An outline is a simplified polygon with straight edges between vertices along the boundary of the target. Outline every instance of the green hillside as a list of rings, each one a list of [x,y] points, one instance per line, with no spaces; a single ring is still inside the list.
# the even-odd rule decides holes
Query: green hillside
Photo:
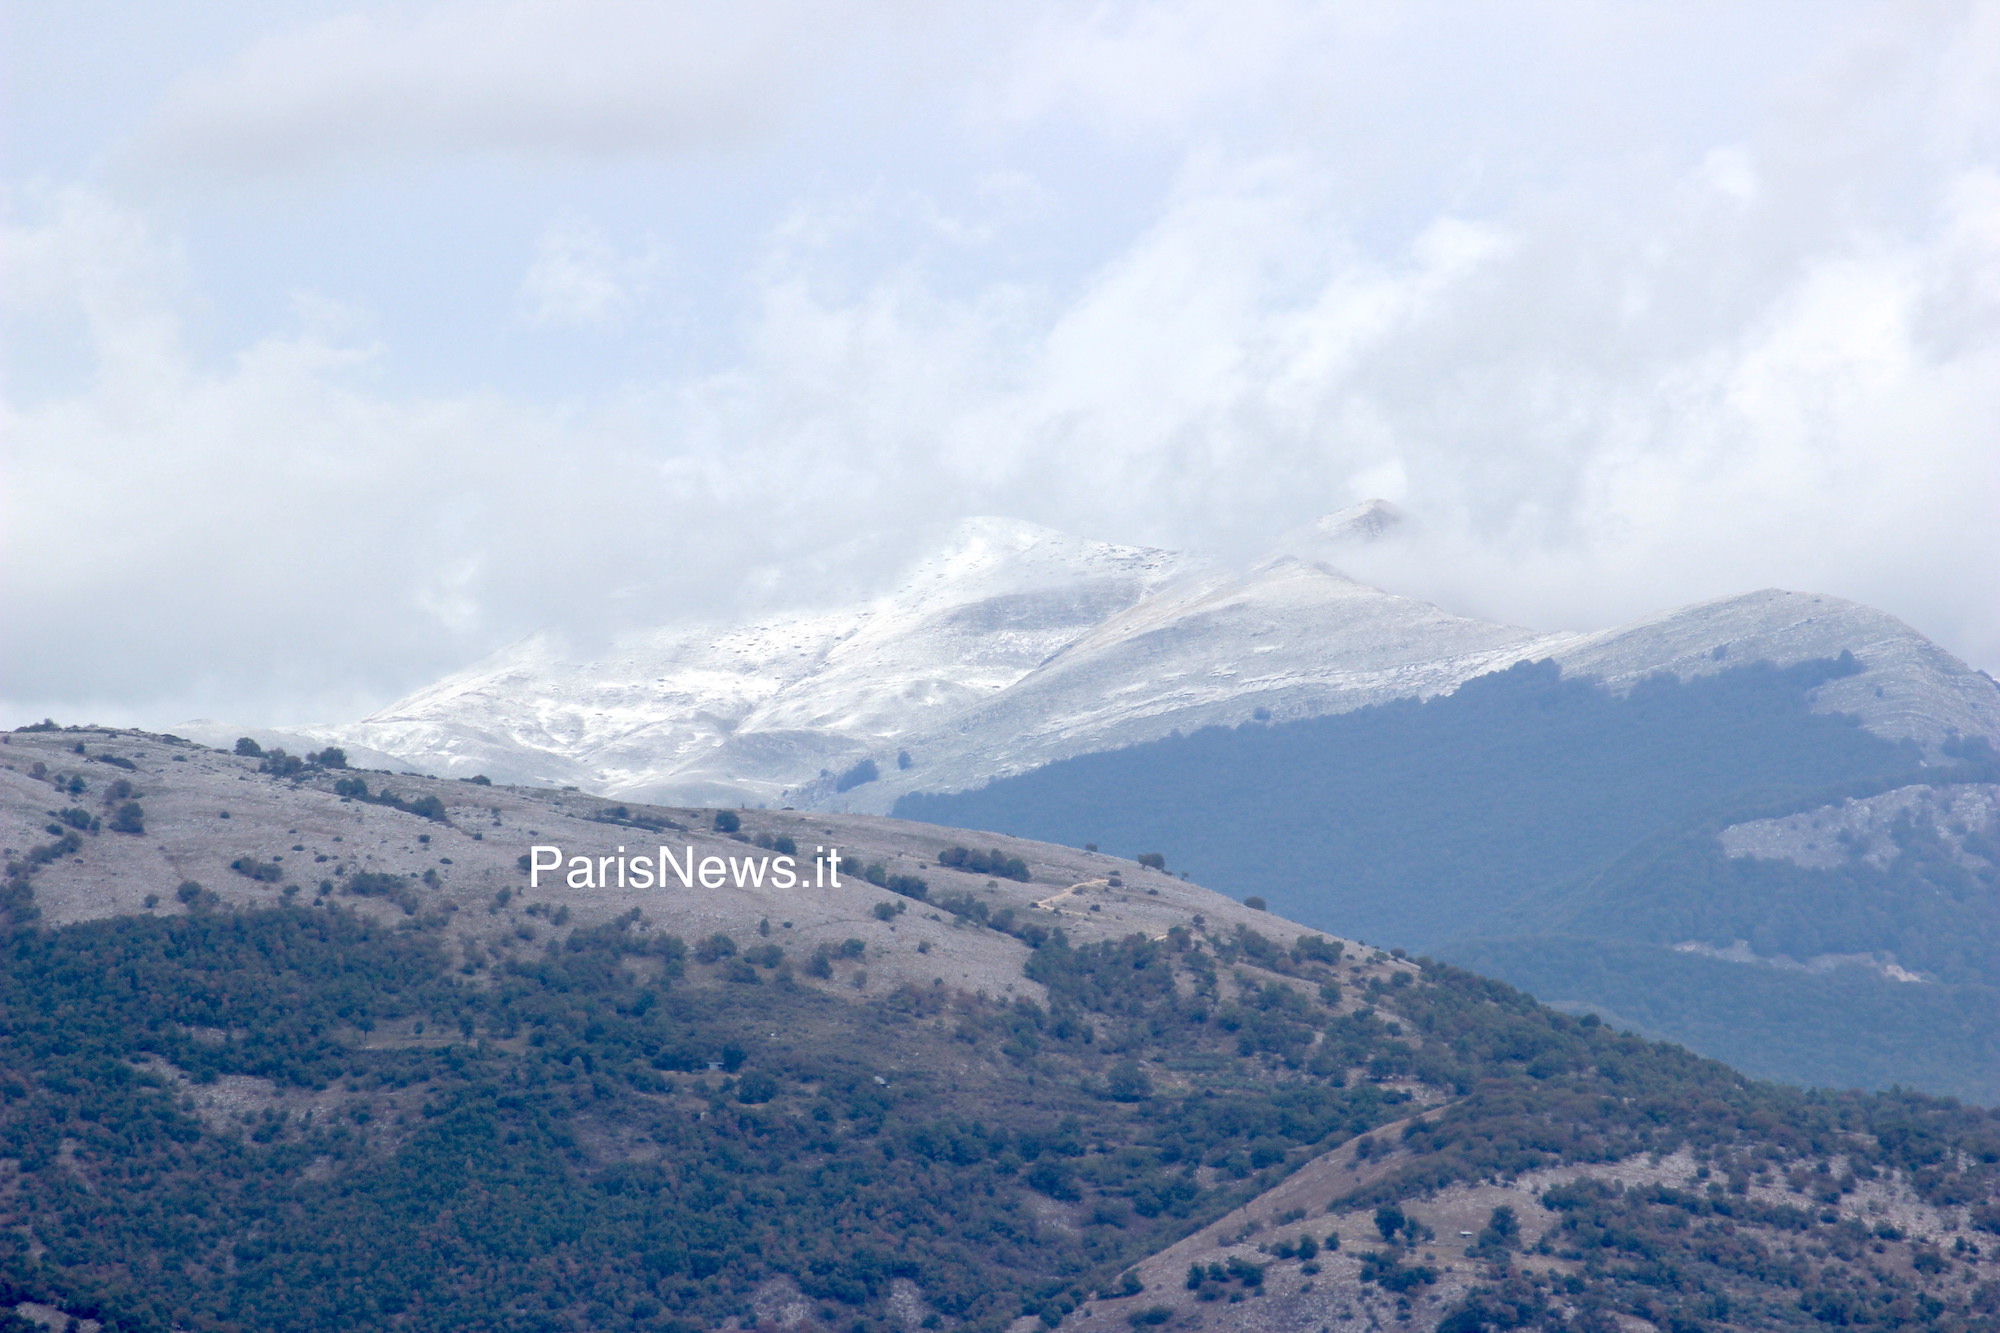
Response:
[[[630,807],[570,794],[398,777],[394,803],[342,768],[281,765],[131,733],[44,732],[7,738],[0,797],[9,840],[0,909],[0,1329],[28,1328],[9,1306],[127,1331],[499,1330],[503,1333],[790,1328],[805,1333],[1132,1327],[1549,1329],[1996,1328],[2000,1305],[1987,1251],[2000,1243],[2000,1115],[1922,1096],[1804,1093],[1538,1003],[1499,981],[1328,937],[1108,856],[868,817]],[[532,882],[515,857],[528,841],[610,848],[653,836],[740,857],[838,835],[861,874],[783,899],[741,883],[634,898]],[[188,864],[222,868],[223,881],[151,888]],[[132,805],[124,832],[90,813]]]
[[[1397,1170],[1330,1211],[1424,1197],[1457,1182],[1683,1150],[1742,1174],[1807,1169],[1836,1155],[1854,1171],[1904,1173],[1933,1201],[1979,1203],[1994,1196],[2000,1119],[1914,1098],[1814,1098],[1742,1080],[1726,1068],[1553,1013],[1465,972],[1357,968],[1243,932],[1085,946],[1045,939],[1026,969],[1049,986],[1049,1007],[907,991],[855,1007],[786,984],[738,985],[639,924],[576,934],[481,987],[464,984],[420,932],[386,932],[324,907],[14,931],[4,958],[6,1033],[0,1143],[14,1166],[4,1267],[9,1289],[121,1329],[697,1329],[745,1313],[759,1284],[782,1277],[813,1302],[813,1328],[887,1329],[894,1283],[912,1282],[941,1327],[1000,1328],[1026,1310],[1052,1327],[1136,1261],[1269,1186],[1302,1161],[1425,1103],[1447,1108],[1426,1132],[1399,1135]],[[1852,1268],[1833,1255],[1847,1224],[1838,1207],[1734,1215],[1798,1237],[1783,1253],[1748,1237],[1725,1256],[1687,1244],[1685,1214],[1706,1196],[1637,1199],[1586,1192],[1546,1202],[1590,1220],[1580,1275],[1494,1264],[1460,1307],[1667,1312],[1684,1328],[1725,1307],[1738,1327],[1786,1326],[1814,1302],[1839,1306],[1849,1327],[1969,1329],[1987,1292]],[[192,1093],[247,1076],[301,1099],[224,1119],[194,1113]],[[1435,1281],[1391,1249],[1376,1281]],[[1369,1004],[1345,1013],[1327,1002],[1357,982]],[[1051,1226],[1040,1204],[1071,1205],[1082,1226]]]

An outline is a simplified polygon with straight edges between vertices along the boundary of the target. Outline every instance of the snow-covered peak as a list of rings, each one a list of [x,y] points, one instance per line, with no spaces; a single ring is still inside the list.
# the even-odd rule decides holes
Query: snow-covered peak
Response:
[[[1020,519],[989,516],[963,519],[954,524],[942,548],[915,561],[883,600],[905,606],[930,607],[1067,587],[1092,579],[1135,579],[1152,584],[1170,576],[1189,563],[1180,553],[1153,548],[1130,546],[1088,539]]]
[[[1375,498],[1346,508],[1315,520],[1310,526],[1311,530],[1325,541],[1340,543],[1363,543],[1377,541],[1402,527],[1407,522],[1407,515],[1401,508],[1386,500]]]
[[[1271,555],[1289,555],[1305,560],[1337,564],[1357,549],[1386,539],[1407,530],[1408,517],[1402,509],[1389,501],[1377,497],[1325,515],[1281,535],[1270,547]]]
[[[1935,745],[1950,731],[2000,737],[2000,689],[1890,616],[1835,599],[1774,590],[1685,607],[1602,632],[1548,633],[1471,619],[1355,581],[1333,567],[1338,552],[1393,531],[1401,512],[1379,500],[1330,515],[1288,536],[1248,568],[1230,568],[1170,551],[1096,541],[1010,518],[968,518],[874,595],[843,604],[729,622],[662,627],[625,635],[600,652],[577,656],[556,635],[534,635],[351,726],[310,729],[313,736],[394,754],[409,766],[673,802],[746,802],[883,811],[905,790],[952,791],[1060,759],[1205,726],[1327,714],[1397,698],[1429,696],[1518,661],[1553,657],[1567,669],[1623,687],[1654,670],[1698,673],[1758,659],[1787,663],[1851,650],[1865,670],[1820,688],[1817,706],[1855,714],[1879,733]]]

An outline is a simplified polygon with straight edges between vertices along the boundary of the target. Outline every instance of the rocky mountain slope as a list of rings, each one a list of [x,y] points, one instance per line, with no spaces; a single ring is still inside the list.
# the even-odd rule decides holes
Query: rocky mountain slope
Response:
[[[231,753],[139,733],[57,728],[0,735],[0,952],[0,1300],[33,1318],[117,1330],[429,1328],[857,1331],[1138,1327],[1231,1329],[1840,1327],[1988,1330],[2000,1319],[2000,1117],[1916,1097],[1805,1095],[1538,1005],[1471,974],[1326,937],[1155,870],[1090,852],[862,815],[664,807]],[[836,845],[855,877],[780,890],[777,858],[805,866]],[[663,846],[697,883],[637,887]]]
[[[1875,732],[1935,747],[1953,732],[2000,737],[2000,689],[1892,617],[1839,599],[1771,590],[1690,606],[1601,632],[1554,634],[1472,620],[1353,581],[1336,568],[1343,551],[1395,529],[1395,510],[1378,502],[1326,518],[1240,569],[1169,552],[1098,543],[1013,520],[975,519],[880,598],[735,625],[682,626],[628,635],[605,654],[578,659],[554,635],[535,636],[352,725],[307,729],[314,742],[370,748],[426,772],[578,788],[615,797],[885,812],[908,791],[953,792],[1060,759],[1214,725],[1328,715],[1395,698],[1427,697],[1518,661],[1553,657],[1568,670],[1623,686],[1656,670],[1696,675],[1750,660],[1784,664],[1851,651],[1865,670],[1827,690],[1816,706],[1857,715]]]

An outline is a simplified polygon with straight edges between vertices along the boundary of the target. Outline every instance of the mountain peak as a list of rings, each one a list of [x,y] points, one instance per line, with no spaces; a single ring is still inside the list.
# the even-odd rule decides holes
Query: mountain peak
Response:
[[[1315,520],[1310,526],[1323,539],[1334,542],[1371,542],[1379,540],[1406,523],[1408,516],[1400,507],[1385,499],[1375,498],[1342,509]]]
[[[957,520],[938,549],[911,564],[888,600],[921,605],[942,599],[953,602],[1033,592],[1100,578],[1136,578],[1148,583],[1173,575],[1190,563],[1184,555],[1163,549],[1125,545],[1083,537],[1022,519],[998,516],[979,516]]]
[[[940,526],[939,543],[871,596],[805,611],[631,633],[591,660],[575,660],[555,639],[499,653],[352,726],[312,729],[315,740],[368,746],[433,771],[583,788],[623,798],[885,810],[905,791],[951,792],[1060,759],[1205,727],[1325,715],[1406,697],[1427,698],[1519,661],[1554,657],[1565,670],[1625,689],[1651,673],[1703,674],[1748,661],[1794,662],[1852,651],[1865,670],[1822,687],[1816,707],[1854,714],[1881,734],[1934,747],[1950,732],[2000,735],[2000,692],[1899,621],[1837,599],[1770,591],[1672,611],[1597,633],[1544,633],[1465,617],[1352,580],[1337,568],[1366,543],[1387,539],[1409,520],[1395,504],[1375,498],[1305,524],[1245,568],[1171,551],[1088,538],[1017,518],[979,516]]]
[[[1380,541],[1405,528],[1409,521],[1406,511],[1388,500],[1375,498],[1324,515],[1281,536],[1268,553],[1271,557],[1288,555],[1311,562],[1337,563],[1337,558],[1359,547]]]

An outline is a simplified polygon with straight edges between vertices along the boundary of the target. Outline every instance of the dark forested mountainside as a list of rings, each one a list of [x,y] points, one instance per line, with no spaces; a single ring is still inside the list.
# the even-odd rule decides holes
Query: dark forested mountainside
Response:
[[[1441,948],[1453,960],[1522,985],[1551,1002],[1595,1008],[1643,1031],[1667,1034],[1760,1076],[1851,1086],[1917,1086],[1990,1104],[2000,1103],[2000,824],[2000,768],[1982,742],[1959,747],[1955,763],[1916,776],[1854,783],[1783,801],[1756,799],[1724,805],[1637,845],[1602,870],[1530,895],[1483,925],[1483,934]]]
[[[1803,789],[1917,767],[1918,754],[1808,706],[1812,688],[1858,669],[1850,657],[1778,669],[1758,663],[1687,681],[1655,676],[1620,696],[1587,679],[1563,678],[1553,662],[1522,664],[1425,701],[1406,700],[1298,722],[1219,729],[1061,762],[966,793],[904,797],[897,816],[1065,843],[1164,853],[1169,864],[1222,891],[1263,897],[1280,914],[1350,936],[1419,950],[1462,936],[1530,890],[1593,868],[1658,830],[1745,789]]]
[[[879,819],[635,808],[562,795],[398,778],[396,805],[363,802],[347,772],[273,768],[153,740],[85,733],[13,739],[0,780],[11,820],[32,797],[54,813],[8,856],[0,950],[0,1294],[119,1330],[582,1329],[1241,1328],[1621,1328],[2000,1328],[2000,1116],[1914,1095],[1811,1094],[1746,1080],[1725,1066],[1549,1009],[1471,973],[1332,940],[1146,871],[1013,841],[984,855],[1028,878],[981,878],[941,863],[967,836]],[[631,906],[596,893],[466,892],[514,847],[493,832],[520,826],[538,836],[669,836],[740,851],[840,830],[870,842],[867,876],[778,920],[743,915],[762,900],[730,888]],[[235,850],[230,882],[153,891],[137,851],[190,865]],[[119,782],[143,832],[87,827]],[[428,858],[430,877],[367,869],[361,847]],[[977,988],[908,972],[947,959],[985,979]]]
[[[1971,795],[1988,807],[2000,778],[2000,764],[1982,742],[1957,762],[1915,774],[1865,780],[1784,799],[1758,798],[1718,804],[1700,816],[1640,842],[1601,870],[1536,893],[1482,923],[1483,934],[1507,936],[1535,927],[1552,933],[1663,944],[1741,940],[1758,955],[1807,959],[1826,955],[1893,954],[1901,967],[1947,982],[2000,984],[2000,827],[1944,827],[1920,817],[1933,796]],[[1798,827],[1798,816],[1829,816],[1889,797],[1903,805],[1877,837],[1843,827]],[[1758,833],[1768,840],[1790,836],[1794,845],[1756,847]],[[1802,833],[1811,849],[1809,863],[1797,861]]]
[[[1468,941],[1450,947],[1452,960],[1487,975],[1501,976],[1569,1012],[1595,1012],[1622,1027],[1656,1036],[1665,1035],[1755,1075],[1805,1085],[1848,1087],[1921,1087],[1988,1105],[2000,1103],[2000,987],[1975,984],[1917,984],[1888,979],[1858,964],[1821,970],[1757,965],[1649,944],[1563,936],[1537,935]]]
[[[1157,851],[1210,883],[1267,900],[1274,910],[1340,934],[1421,948],[1528,988],[1544,1000],[1674,1039],[1763,1076],[1831,1086],[1914,1086],[1989,1102],[2000,1100],[2000,824],[1993,821],[2000,769],[1983,739],[1951,742],[1934,764],[1810,706],[1814,687],[1852,675],[1851,658],[1785,668],[1754,664],[1686,682],[1656,677],[1622,697],[1538,663],[1472,681],[1451,696],[1292,724],[1220,730],[1067,762],[960,795],[906,799],[898,813],[1033,836]],[[1914,800],[1918,789],[1974,795]]]

